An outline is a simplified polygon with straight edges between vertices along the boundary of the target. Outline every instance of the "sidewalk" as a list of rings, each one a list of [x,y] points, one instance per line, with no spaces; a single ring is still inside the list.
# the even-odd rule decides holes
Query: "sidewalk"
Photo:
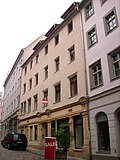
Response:
[[[36,148],[27,147],[27,151],[32,152],[32,153],[40,155],[41,159],[42,160],[44,160],[44,150],[34,149]],[[77,158],[69,156],[67,156],[67,160],[86,160],[82,158]]]

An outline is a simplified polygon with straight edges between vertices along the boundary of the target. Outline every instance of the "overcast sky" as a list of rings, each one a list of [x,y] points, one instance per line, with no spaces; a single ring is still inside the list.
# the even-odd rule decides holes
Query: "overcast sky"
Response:
[[[74,1],[75,0],[0,0],[0,91],[4,91],[3,87],[7,74],[11,69],[21,49],[26,47],[36,39],[42,34],[44,34],[50,29],[52,25],[56,23],[60,23],[62,21],[61,16],[65,11]],[[79,2],[81,1],[76,1]]]

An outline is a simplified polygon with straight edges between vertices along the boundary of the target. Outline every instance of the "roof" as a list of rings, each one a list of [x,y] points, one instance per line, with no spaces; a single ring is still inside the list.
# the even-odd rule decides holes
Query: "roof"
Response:
[[[54,24],[48,31],[45,35],[47,37],[49,37],[53,32],[55,30],[58,28],[59,24]]]
[[[73,4],[65,11],[61,17],[63,19],[65,19],[74,9],[78,7],[80,3],[78,2],[73,2],[75,3],[71,3]]]

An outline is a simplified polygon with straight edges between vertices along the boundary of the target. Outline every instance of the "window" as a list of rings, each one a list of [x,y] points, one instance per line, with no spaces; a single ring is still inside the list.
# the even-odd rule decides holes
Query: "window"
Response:
[[[33,61],[31,61],[30,64],[30,69],[32,69]]]
[[[60,84],[59,84],[55,86],[55,103],[60,102],[61,98],[61,90],[60,86],[61,88]]]
[[[101,0],[101,4],[103,4],[108,0]]]
[[[49,78],[48,77],[48,65],[44,68],[45,72],[45,79]]]
[[[38,85],[38,72],[35,76],[35,85]]]
[[[38,106],[38,95],[35,95],[34,98],[34,111],[37,110]]]
[[[55,44],[56,46],[59,42],[59,35],[55,36]]]
[[[23,105],[24,105],[23,109],[24,107],[23,112],[25,115],[26,111],[26,101],[24,101]]]
[[[30,126],[30,141],[34,140],[33,139],[33,136],[32,138],[33,134],[33,126]]]
[[[70,96],[75,96],[76,95],[78,91],[77,90],[77,75],[75,75],[75,76],[70,78]]]
[[[99,86],[103,84],[102,79],[102,72],[101,65],[101,61],[100,60],[98,61],[91,66],[90,67],[90,76],[91,88],[94,88]]]
[[[31,111],[31,98],[29,98],[28,101],[28,113],[32,112]]]
[[[26,65],[24,75],[28,74],[27,73],[27,67]]]
[[[36,65],[39,61],[39,55],[37,55],[36,58]]]
[[[55,70],[56,72],[59,71],[59,67],[60,63],[59,61],[59,57],[58,56],[55,60]]]
[[[32,77],[29,81],[29,90],[33,89],[32,88]]]
[[[97,41],[97,39],[96,28],[94,26],[88,33],[88,46],[89,48],[94,45]]]
[[[75,116],[74,118],[73,116],[74,124],[74,130],[75,144],[75,149],[81,149],[83,146],[84,141],[83,132],[83,120],[82,116]]]
[[[34,127],[34,140],[37,140],[38,132],[38,126],[36,124]]]
[[[26,90],[26,82],[23,86],[23,94],[25,94]]]
[[[87,19],[93,15],[94,11],[93,10],[93,6],[91,1],[90,1],[85,8],[85,12],[86,18]]]
[[[73,25],[72,20],[68,25],[68,33],[72,32],[73,28]]]
[[[115,78],[116,78],[120,77],[120,48],[117,49],[113,52],[109,54],[108,55],[108,61],[110,73],[110,76],[111,80]]]
[[[44,107],[47,107],[48,105],[48,90],[47,90],[43,92],[44,96],[44,101],[45,99],[46,103],[44,103]]]
[[[45,55],[48,54],[48,45],[46,45],[45,50]]]
[[[102,112],[100,112],[96,117],[97,128],[98,142],[98,150],[99,152],[103,152],[105,151],[110,152],[110,143],[109,132],[108,119],[106,114]]]
[[[68,49],[70,57],[70,62],[71,62],[75,60],[75,47],[73,46],[69,49]]]
[[[115,9],[116,8],[112,9],[112,11],[107,14],[104,18],[105,28],[106,34],[107,34],[113,30],[118,27],[117,17]]]

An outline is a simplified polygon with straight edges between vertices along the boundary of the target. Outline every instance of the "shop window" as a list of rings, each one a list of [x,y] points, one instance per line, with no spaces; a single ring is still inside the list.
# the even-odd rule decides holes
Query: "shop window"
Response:
[[[74,119],[74,133],[75,145],[75,149],[79,149],[83,148],[84,139],[83,134],[83,120],[82,116],[75,116]]]
[[[38,132],[38,126],[36,124],[34,127],[34,140],[37,140]]]

